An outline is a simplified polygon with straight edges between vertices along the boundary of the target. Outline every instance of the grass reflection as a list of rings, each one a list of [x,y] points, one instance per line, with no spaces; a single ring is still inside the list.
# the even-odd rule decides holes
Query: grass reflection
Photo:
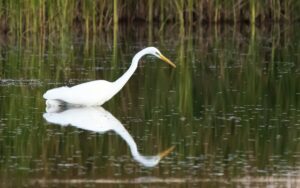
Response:
[[[64,40],[31,38],[23,41],[8,41],[6,45],[0,46],[1,58],[0,117],[0,177],[23,177],[70,178],[74,177],[101,178],[154,176],[161,177],[186,177],[211,178],[222,176],[226,179],[241,176],[253,176],[297,174],[299,166],[299,95],[300,91],[299,80],[299,44],[294,41],[299,41],[298,27],[285,29],[279,27],[256,29],[254,35],[251,26],[237,30],[231,27],[227,28],[174,28],[165,26],[165,30],[161,30],[153,25],[153,28],[137,28],[140,32],[132,32],[131,28],[121,28],[108,34],[79,39],[71,35],[65,35]],[[136,165],[131,159],[131,155],[125,143],[114,134],[100,135],[71,127],[59,127],[47,126],[41,116],[44,111],[44,100],[40,97],[47,88],[68,84],[72,85],[90,80],[99,79],[113,80],[121,75],[129,66],[133,55],[147,43],[156,46],[178,65],[176,69],[172,69],[157,60],[146,58],[140,63],[140,67],[121,92],[104,106],[121,121],[140,147],[139,151],[150,154],[176,144],[175,153],[152,170],[148,170]]]
[[[177,73],[176,78],[180,81],[177,81],[178,85],[177,91],[178,95],[179,106],[179,111],[183,116],[187,116],[191,117],[193,113],[192,108],[193,110],[193,91],[192,87],[193,87],[192,79],[193,75],[192,76],[193,71],[192,66],[193,68],[193,59],[194,55],[193,52],[192,39],[191,37],[187,39],[189,41],[185,41],[185,31],[184,27],[181,27],[179,35],[180,42],[178,45],[178,50],[177,55],[178,53],[177,59],[178,57],[179,71],[177,71]]]

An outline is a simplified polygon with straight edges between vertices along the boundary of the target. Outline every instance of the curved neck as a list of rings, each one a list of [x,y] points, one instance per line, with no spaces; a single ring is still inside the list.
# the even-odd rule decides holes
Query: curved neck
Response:
[[[119,122],[118,126],[114,128],[114,130],[118,135],[122,137],[122,139],[126,142],[130,149],[131,153],[134,157],[140,155],[138,151],[137,145],[133,138],[132,137],[122,124],[118,121]]]
[[[122,124],[120,122],[119,126],[114,129],[115,132],[122,137],[122,139],[126,142],[130,149],[131,153],[135,160],[147,167],[152,167],[156,165],[157,165],[160,160],[160,157],[158,156],[142,156],[138,151],[137,145],[133,138],[132,137]]]
[[[139,60],[145,55],[148,53],[144,50],[142,50],[136,54],[133,58],[132,63],[128,70],[118,79],[113,83],[116,83],[117,89],[116,87],[117,91],[115,92],[117,92],[122,89],[122,88],[127,82],[133,74],[135,71],[137,69]]]

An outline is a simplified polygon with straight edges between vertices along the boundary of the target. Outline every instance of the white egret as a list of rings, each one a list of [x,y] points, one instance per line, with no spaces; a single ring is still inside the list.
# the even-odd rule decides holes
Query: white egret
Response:
[[[54,106],[59,105],[65,103],[73,105],[86,106],[98,106],[103,104],[107,101],[111,99],[115,94],[119,92],[133,74],[137,68],[139,60],[145,55],[153,55],[159,58],[174,67],[177,66],[167,58],[161,54],[161,53],[157,48],[153,47],[147,47],[136,54],[133,58],[131,66],[129,68],[120,78],[113,82],[111,82],[104,80],[97,80],[84,83],[71,87],[61,87],[48,90],[43,96],[47,100],[46,102],[47,106]]]
[[[121,137],[128,145],[132,154],[133,158],[144,166],[149,167],[153,167],[157,165],[163,157],[167,156],[171,152],[174,150],[174,146],[156,155],[152,156],[144,156],[139,153],[137,145],[133,138],[117,118],[100,106],[89,107],[75,108],[66,109],[65,111],[60,111],[61,109],[56,106],[54,107],[47,107],[46,109],[47,113],[44,113],[43,116],[48,122],[58,124],[62,126],[66,126],[71,125],[84,130],[92,131],[100,133],[104,133],[108,131],[113,131]]]

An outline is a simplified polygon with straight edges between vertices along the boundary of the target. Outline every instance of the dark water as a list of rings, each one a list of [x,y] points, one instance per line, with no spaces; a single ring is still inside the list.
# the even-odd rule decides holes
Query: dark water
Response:
[[[69,187],[120,186],[137,187],[141,184],[145,186],[179,187],[183,186],[226,187],[236,186],[263,187],[268,185],[279,186],[299,186],[300,168],[300,40],[299,26],[275,26],[271,28],[258,28],[254,31],[246,27],[239,28],[230,27],[220,28],[182,29],[170,26],[164,30],[144,27],[127,29],[120,27],[118,31],[99,34],[88,38],[62,33],[59,40],[55,37],[40,38],[36,37],[20,39],[8,38],[2,40],[0,48],[0,172],[1,186],[24,187],[40,186],[49,187]],[[68,109],[60,113],[46,112],[43,94],[47,89],[65,85],[72,85],[96,79],[114,80],[127,70],[134,54],[145,46],[156,46],[178,66],[174,69],[152,57],[144,58],[136,72],[120,93],[102,107],[96,108]],[[158,154],[172,147],[176,147],[168,155],[160,159]]]

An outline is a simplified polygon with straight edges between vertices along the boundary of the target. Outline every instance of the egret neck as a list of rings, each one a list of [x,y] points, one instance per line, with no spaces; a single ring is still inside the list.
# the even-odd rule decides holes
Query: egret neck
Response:
[[[127,82],[133,74],[135,71],[137,69],[139,60],[145,55],[149,53],[148,52],[147,48],[139,52],[133,57],[131,66],[129,68],[121,77],[114,82],[115,87],[116,91],[116,93],[122,89],[122,88]]]

